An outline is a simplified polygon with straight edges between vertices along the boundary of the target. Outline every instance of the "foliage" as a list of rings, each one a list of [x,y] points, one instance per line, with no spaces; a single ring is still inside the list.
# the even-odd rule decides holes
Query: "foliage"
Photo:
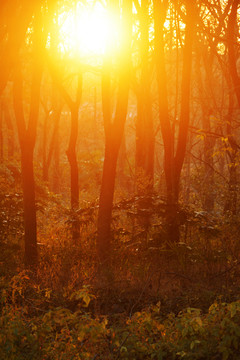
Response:
[[[10,171],[10,163],[9,166],[1,166],[0,171],[0,206],[1,210],[0,213],[0,243],[6,243],[8,239],[15,240],[21,238],[23,234],[23,204],[22,193],[20,189],[16,184],[13,174],[13,170]],[[17,167],[12,166],[15,172],[19,171]]]
[[[94,202],[87,202],[77,213],[81,222],[81,242],[73,246],[66,227],[69,220],[69,213],[60,197],[49,193],[42,197],[42,208],[38,215],[40,226],[39,235],[40,245],[40,263],[36,273],[21,270],[11,265],[9,257],[4,260],[0,285],[1,296],[0,337],[0,359],[42,359],[46,360],[59,359],[123,359],[127,360],[140,359],[238,359],[240,338],[240,305],[237,279],[238,273],[238,264],[237,257],[239,246],[237,239],[238,218],[215,217],[195,208],[179,207],[179,219],[182,229],[182,241],[168,249],[164,240],[164,216],[165,208],[164,199],[152,194],[151,223],[145,227],[138,221],[142,206],[144,198],[138,197],[122,200],[114,206],[114,251],[112,273],[113,284],[105,285],[98,281],[97,264],[94,252],[94,219],[97,208]],[[14,229],[20,229],[20,218],[10,217],[22,207],[21,196],[14,196],[17,192],[9,186],[3,189],[3,203],[11,221],[7,225],[10,231],[6,233],[7,249],[11,248],[14,241]],[[212,302],[224,290],[225,298]],[[156,289],[156,284],[160,281],[163,290]],[[173,287],[174,293],[168,292],[169,282]],[[47,215],[49,220],[49,227],[43,222]],[[193,283],[187,290],[185,285],[192,281]],[[10,266],[11,270],[8,274],[4,269]],[[164,285],[164,272],[168,274]],[[204,289],[200,286],[210,284]]]
[[[111,322],[105,317],[95,316],[86,311],[89,304],[95,297],[89,291],[88,286],[67,296],[71,299],[83,300],[77,311],[73,311],[68,308],[54,305],[49,290],[40,288],[31,278],[30,274],[23,272],[12,278],[10,282],[3,278],[0,285],[5,287],[1,294],[0,341],[0,359],[96,359],[184,359],[238,359],[240,339],[240,301],[225,303],[218,300],[211,305],[206,314],[195,308],[188,308],[176,315],[171,313],[166,316],[162,316],[160,302],[134,314],[123,322]],[[46,300],[50,301],[46,308]]]

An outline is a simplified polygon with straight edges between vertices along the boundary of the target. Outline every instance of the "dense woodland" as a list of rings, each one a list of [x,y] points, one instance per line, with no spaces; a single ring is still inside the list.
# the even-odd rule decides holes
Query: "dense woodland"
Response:
[[[108,0],[104,1],[80,0],[0,0],[0,299],[0,360],[136,359],[224,359],[240,359],[240,200],[239,195],[240,173],[239,165],[240,153],[240,0]],[[84,10],[96,14],[95,24],[83,19]],[[102,16],[106,24],[97,22]]]

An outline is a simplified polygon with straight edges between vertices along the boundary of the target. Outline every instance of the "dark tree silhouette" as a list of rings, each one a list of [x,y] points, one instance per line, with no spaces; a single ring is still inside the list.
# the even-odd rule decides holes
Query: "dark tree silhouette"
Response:
[[[164,146],[164,167],[167,191],[167,239],[169,243],[176,242],[179,240],[179,236],[178,215],[177,217],[180,185],[180,177],[185,156],[188,132],[190,111],[189,107],[190,101],[190,85],[192,58],[192,48],[194,28],[194,5],[190,0],[186,1],[186,16],[184,20],[186,24],[185,35],[185,39],[183,51],[183,62],[181,92],[181,107],[178,134],[176,148],[175,150],[175,138],[174,129],[171,125],[169,113],[169,109],[167,89],[167,81],[165,65],[163,26],[168,5],[168,1],[164,1],[160,2],[155,0],[154,5],[155,35],[155,51],[157,75],[159,106],[159,112],[160,122]]]
[[[40,101],[40,92],[42,73],[42,64],[41,55],[43,51],[43,40],[41,16],[40,14],[34,16],[33,33],[33,63],[30,108],[28,121],[26,122],[23,105],[23,80],[20,60],[19,58],[15,68],[13,93],[14,101],[14,108],[17,124],[18,134],[21,151],[22,183],[23,187],[24,211],[25,243],[25,264],[28,266],[32,266],[37,264],[37,259],[38,255],[37,248],[37,230],[36,215],[35,192],[35,188],[33,162],[33,156],[36,139],[37,125]]]
[[[105,138],[105,153],[102,180],[100,194],[98,219],[97,228],[97,251],[101,263],[109,263],[111,252],[111,221],[117,163],[118,155],[123,135],[125,122],[127,113],[130,78],[130,60],[131,32],[131,4],[128,0],[124,0],[122,6],[122,26],[124,30],[123,39],[120,48],[119,54],[121,54],[119,60],[119,66],[117,74],[118,78],[118,89],[115,116],[112,115],[111,106],[112,93],[111,90],[111,69],[108,56],[106,59],[103,70],[102,85],[102,102],[104,122]]]

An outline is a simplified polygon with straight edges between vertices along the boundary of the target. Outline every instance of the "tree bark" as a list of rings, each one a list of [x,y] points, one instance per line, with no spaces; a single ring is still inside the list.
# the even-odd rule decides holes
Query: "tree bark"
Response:
[[[59,129],[60,123],[61,111],[58,115],[58,117],[56,120],[55,136],[54,156],[54,162],[53,179],[53,183],[52,188],[53,190],[57,195],[60,191],[60,150],[59,133]]]
[[[143,0],[139,9],[140,25],[140,51],[141,71],[139,89],[137,89],[137,111],[136,134],[136,171],[137,183],[140,182],[140,186],[137,190],[138,193],[151,191],[153,187],[154,177],[154,141],[155,143],[154,135],[152,109],[151,88],[151,74],[149,60],[149,0]],[[143,186],[141,186],[145,184],[145,190]]]
[[[108,262],[109,258],[111,255],[111,226],[112,212],[114,192],[115,185],[116,171],[117,162],[119,147],[119,145],[112,140],[112,139],[108,137],[105,144],[105,155],[103,168],[102,183],[101,187],[99,205],[98,224],[97,245],[97,250],[99,258],[101,263]],[[120,136],[122,134],[117,134]]]
[[[21,151],[22,184],[23,188],[24,212],[25,245],[25,264],[28,266],[36,265],[37,261],[37,228],[36,217],[35,194],[35,186],[33,168],[33,154],[36,136],[36,130],[40,96],[41,72],[35,68],[35,73],[33,77],[31,105],[28,128],[26,128],[23,109],[22,86],[22,79],[20,71],[19,69],[15,75],[14,90],[14,107],[17,123],[18,133]]]
[[[228,56],[229,68],[235,92],[239,106],[240,108],[240,79],[238,75],[237,70],[235,50],[235,43],[237,44],[235,29],[237,25],[237,14],[238,6],[240,2],[240,0],[233,0],[232,8],[229,17],[227,31],[227,38]]]
[[[78,77],[77,95],[77,99],[75,102],[71,102],[70,108],[71,114],[71,126],[69,142],[68,148],[66,152],[68,159],[70,167],[71,187],[71,208],[73,212],[72,235],[73,241],[75,244],[80,237],[80,226],[78,218],[76,216],[75,212],[79,207],[79,186],[78,165],[76,152],[76,148],[78,133],[78,117],[79,108],[82,92],[82,74],[79,74]]]
[[[228,154],[230,160],[229,169],[229,196],[225,204],[224,210],[230,211],[232,215],[236,215],[237,211],[237,173],[236,164],[238,148],[237,144],[232,132],[232,124],[233,102],[232,94],[230,92],[229,99],[229,109],[227,123],[227,131],[229,144],[232,150]],[[237,13],[240,0],[233,0],[231,11],[229,17],[227,29],[227,38],[228,56],[229,70],[239,107],[240,107],[240,78],[237,69],[237,60],[236,56],[235,49],[237,45],[237,39],[236,32],[238,33]]]
[[[73,210],[77,210],[79,206],[79,192],[78,171],[78,166],[76,152],[76,146],[78,131],[78,104],[77,106],[73,106],[71,109],[71,129],[69,143],[68,148],[66,152],[68,159],[70,167],[71,177],[71,207]]]
[[[188,132],[189,122],[190,82],[192,59],[192,44],[193,40],[194,16],[193,11],[194,7],[190,0],[186,2],[187,13],[186,18],[185,41],[183,52],[183,65],[181,91],[181,107],[178,136],[177,140],[176,151],[175,150],[174,127],[171,126],[169,114],[167,87],[167,79],[165,65],[164,47],[163,28],[168,2],[167,0],[161,2],[154,0],[155,43],[155,52],[157,75],[159,107],[159,112],[160,122],[164,146],[164,167],[167,191],[167,207],[166,216],[167,228],[166,226],[167,241],[169,244],[179,241],[178,207],[180,180],[181,172],[185,156]]]
[[[4,90],[11,72],[14,68],[15,64],[21,45],[24,40],[26,32],[32,17],[37,7],[38,12],[39,10],[39,2],[33,1],[23,1],[20,6],[13,9],[8,9],[8,19],[10,18],[7,25],[8,40],[4,51],[0,59],[0,70],[1,68],[0,77],[0,95],[3,91]],[[6,0],[4,5],[2,2],[3,8],[9,5]]]
[[[4,157],[3,150],[3,146],[4,148],[3,143],[3,105],[4,104],[0,103],[0,161],[3,162]]]
[[[26,266],[33,266],[37,264],[38,257],[37,244],[37,222],[36,215],[35,192],[34,170],[33,165],[33,150],[31,146],[26,139],[24,143],[21,148],[21,160],[22,180],[23,192],[24,214],[25,243],[25,262]]]
[[[48,182],[49,178],[49,169],[51,164],[57,141],[58,135],[59,122],[61,113],[61,109],[59,108],[53,110],[53,128],[48,151],[47,150],[47,131],[49,123],[49,113],[45,114],[44,122],[43,135],[43,180],[47,182]]]
[[[214,165],[213,156],[216,139],[210,132],[214,132],[212,128],[211,119],[212,112],[211,111],[211,103],[209,98],[206,103],[206,91],[204,91],[204,87],[202,79],[202,70],[200,61],[201,57],[200,50],[197,56],[197,66],[196,70],[199,90],[199,94],[201,106],[202,114],[202,124],[203,128],[207,132],[204,138],[204,165],[205,175],[203,187],[204,191],[203,200],[203,209],[206,211],[213,211],[214,209],[215,198],[214,189]],[[206,74],[206,82],[208,83],[207,92],[213,95],[212,80],[212,57],[205,53],[204,56],[207,60],[204,62]]]
[[[98,220],[97,225],[97,251],[100,263],[106,265],[110,263],[111,253],[111,222],[116,172],[117,160],[120,146],[122,140],[127,112],[129,87],[130,83],[130,52],[131,30],[131,4],[128,0],[124,0],[122,7],[122,23],[124,31],[123,42],[121,45],[121,64],[118,73],[118,90],[115,117],[112,120],[111,105],[111,98],[109,61],[106,56],[103,72],[102,85],[102,100],[105,135],[105,155],[103,169],[102,181],[100,194]]]
[[[13,160],[14,152],[14,133],[13,124],[11,118],[9,109],[7,104],[5,103],[3,103],[3,107],[4,117],[7,128],[7,138],[8,158],[9,160]]]
[[[22,181],[23,191],[24,213],[25,247],[25,264],[32,267],[37,265],[38,252],[37,249],[37,225],[36,216],[35,193],[35,188],[33,164],[33,156],[36,139],[37,125],[40,101],[40,91],[42,75],[42,64],[40,59],[43,43],[41,23],[40,19],[37,15],[34,22],[34,39],[33,43],[34,49],[33,54],[33,71],[31,89],[30,111],[29,114],[28,124],[25,123],[25,119],[23,105],[23,82],[20,64],[19,62],[16,68],[15,73],[13,91],[14,110],[16,118],[21,154]]]
[[[81,70],[78,75],[78,80],[76,96],[76,101],[72,100],[62,83],[61,78],[60,72],[56,68],[50,58],[48,56],[48,64],[53,78],[69,108],[71,113],[71,121],[70,134],[68,146],[66,153],[69,162],[70,168],[71,209],[73,218],[72,219],[72,237],[75,244],[80,237],[80,225],[77,217],[75,213],[79,206],[79,188],[78,165],[76,151],[76,147],[78,135],[78,115],[82,94],[82,75]]]
[[[227,149],[228,165],[229,175],[228,188],[228,192],[224,207],[224,214],[226,211],[231,215],[237,215],[237,197],[238,199],[237,193],[238,177],[237,173],[238,153],[239,148],[237,144],[236,139],[233,132],[232,119],[233,121],[234,97],[234,93],[229,90],[229,99],[228,112],[226,124],[226,130],[228,139],[228,143],[231,150]],[[231,81],[229,87],[229,89],[231,85]]]

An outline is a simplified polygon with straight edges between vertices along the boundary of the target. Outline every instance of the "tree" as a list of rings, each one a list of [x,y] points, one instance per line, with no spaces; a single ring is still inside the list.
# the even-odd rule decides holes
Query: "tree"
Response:
[[[81,100],[82,94],[82,75],[81,68],[78,72],[77,79],[77,84],[76,95],[75,100],[73,100],[63,85],[63,80],[59,72],[48,56],[48,62],[50,70],[54,80],[58,86],[59,90],[67,104],[70,110],[71,114],[71,124],[69,141],[67,150],[66,152],[70,167],[70,173],[71,195],[71,208],[73,212],[73,217],[75,212],[79,207],[79,186],[78,165],[76,152],[76,148],[78,133],[78,128],[79,108]],[[80,236],[80,230],[79,223],[77,219],[73,219],[72,228],[72,237],[74,242],[76,243]]]
[[[138,193],[151,191],[153,187],[154,173],[154,142],[155,144],[154,134],[152,108],[151,79],[152,73],[151,68],[152,62],[151,55],[149,50],[150,46],[149,34],[150,28],[150,18],[149,14],[150,10],[150,4],[149,0],[143,0],[140,5],[137,0],[134,3],[138,10],[140,26],[140,37],[139,50],[140,70],[137,69],[140,73],[139,83],[135,87],[137,98],[137,110],[136,133],[136,178],[137,184],[140,180],[147,183],[143,191],[141,184],[139,189],[137,189]]]
[[[14,110],[17,123],[18,134],[21,152],[22,183],[23,189],[24,213],[25,245],[25,264],[28,266],[32,266],[37,264],[38,253],[37,248],[37,228],[36,215],[35,192],[35,188],[33,162],[34,146],[35,147],[38,116],[40,101],[40,92],[42,73],[42,64],[41,55],[43,54],[44,40],[42,30],[41,12],[40,12],[34,16],[33,32],[33,47],[31,97],[30,104],[29,117],[28,122],[26,122],[23,104],[23,78],[20,59],[18,56],[18,61],[15,67],[13,91]]]
[[[38,12],[40,8],[39,9],[40,0],[31,2],[24,0],[17,2],[14,0],[9,1],[1,1],[1,8],[0,10],[1,22],[5,31],[3,33],[1,40],[4,50],[1,55],[0,60],[0,94],[2,93],[6,85],[9,78],[11,72],[15,66],[15,62],[19,52],[21,46],[24,41],[26,32],[32,17],[34,13]]]
[[[111,72],[110,67],[111,63],[109,54],[106,53],[105,61],[103,66],[102,85],[102,102],[104,122],[105,138],[105,155],[104,159],[102,180],[100,193],[99,208],[97,227],[97,251],[101,264],[109,264],[111,252],[111,221],[115,182],[117,161],[124,130],[124,126],[127,113],[129,88],[130,84],[130,72],[131,24],[131,2],[127,0],[123,0],[122,9],[122,40],[120,45],[117,71],[118,81],[118,89],[115,115],[112,114],[111,105],[112,94],[111,87]]]
[[[237,11],[239,3],[239,0],[233,0],[232,5],[231,11],[229,17],[227,31],[227,41],[228,53],[229,69],[233,84],[238,103],[240,107],[240,79],[237,72],[237,60],[235,52],[236,33],[235,29],[238,25],[237,24]]]
[[[171,126],[169,111],[167,88],[167,81],[165,63],[163,27],[168,4],[167,0],[161,2],[154,0],[154,7],[155,35],[155,40],[154,44],[155,48],[159,104],[159,115],[164,147],[164,167],[167,191],[167,239],[169,243],[176,242],[179,240],[179,235],[178,216],[177,218],[181,171],[185,156],[188,132],[190,112],[189,106],[190,102],[190,87],[192,56],[192,48],[194,28],[194,5],[190,0],[186,1],[186,16],[183,18],[186,24],[184,45],[183,52],[183,63],[181,89],[181,105],[177,143],[175,148],[175,140],[174,127]],[[180,11],[180,6],[177,6],[178,11]]]

